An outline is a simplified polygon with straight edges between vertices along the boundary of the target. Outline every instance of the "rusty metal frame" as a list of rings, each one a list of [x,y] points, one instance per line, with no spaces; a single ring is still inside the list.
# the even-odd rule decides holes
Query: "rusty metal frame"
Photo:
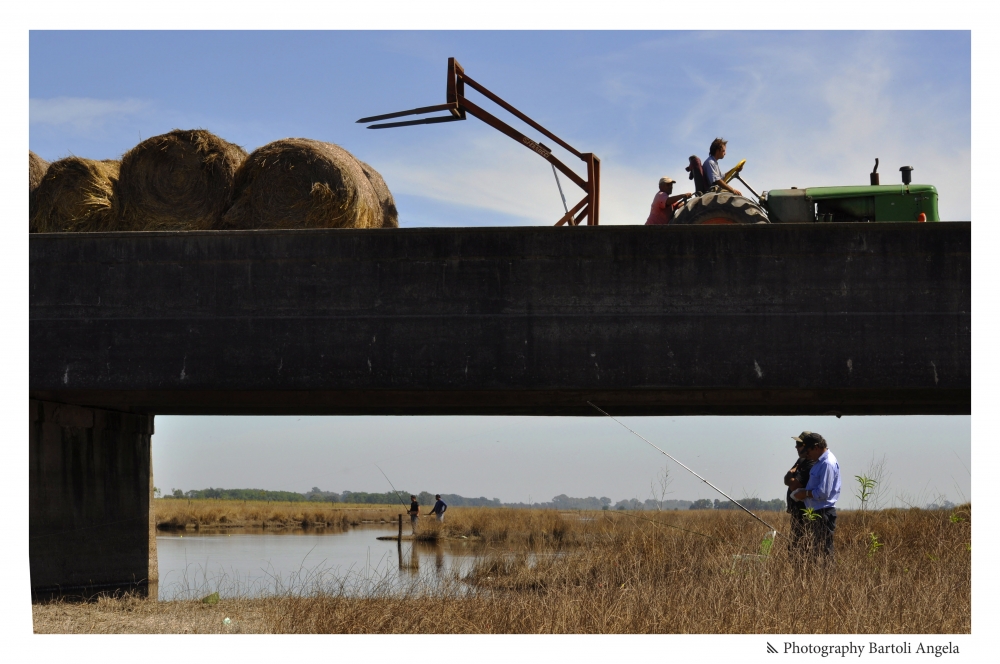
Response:
[[[556,222],[556,226],[568,225],[577,226],[586,218],[586,225],[599,225],[600,183],[600,159],[592,153],[581,153],[561,139],[465,74],[464,69],[452,56],[448,61],[448,73],[445,104],[423,107],[359,119],[358,123],[373,122],[411,115],[448,111],[448,115],[422,119],[369,125],[368,129],[379,129],[424,124],[432,124],[465,120],[469,114],[479,119],[527,147],[550,163],[585,192],[585,197],[570,209]],[[536,142],[464,97],[466,85],[480,93],[579,158],[586,164],[587,180],[583,179],[552,154],[551,149],[541,143]]]

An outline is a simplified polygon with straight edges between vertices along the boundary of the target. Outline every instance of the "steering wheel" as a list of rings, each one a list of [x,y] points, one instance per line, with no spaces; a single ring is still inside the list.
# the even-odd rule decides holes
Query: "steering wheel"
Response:
[[[726,172],[722,179],[727,185],[731,179],[735,176],[741,172],[746,162],[746,158],[737,164],[733,168]]]

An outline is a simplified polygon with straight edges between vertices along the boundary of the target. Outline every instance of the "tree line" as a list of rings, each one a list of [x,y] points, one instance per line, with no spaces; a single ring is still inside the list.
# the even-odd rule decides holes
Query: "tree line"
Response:
[[[728,500],[701,499],[694,501],[683,500],[627,499],[614,502],[608,497],[593,497],[579,498],[561,494],[545,502],[519,502],[503,503],[497,498],[490,499],[485,497],[472,498],[454,494],[441,494],[444,501],[450,506],[493,507],[571,510],[604,510],[663,511],[693,509],[740,509]],[[304,493],[255,489],[234,489],[212,488],[185,491],[173,488],[164,498],[272,501],[279,502],[322,502],[356,504],[405,504],[408,508],[411,491],[385,492],[325,491],[314,486],[310,491]],[[782,511],[786,508],[784,499],[763,500],[758,498],[744,498],[739,501],[751,511]],[[435,501],[434,495],[426,491],[414,493],[421,505],[432,505]],[[160,489],[154,489],[154,496],[161,497]]]

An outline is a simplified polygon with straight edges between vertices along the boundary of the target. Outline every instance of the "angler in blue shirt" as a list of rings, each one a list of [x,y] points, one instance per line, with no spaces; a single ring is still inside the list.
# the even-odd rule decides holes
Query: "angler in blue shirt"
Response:
[[[841,493],[841,482],[839,465],[834,455],[828,450],[826,440],[819,434],[803,432],[802,439],[805,457],[814,461],[806,486],[791,493],[793,499],[803,501],[812,511],[811,515],[806,515],[807,525],[812,532],[814,552],[828,555],[832,561],[834,550],[834,535],[837,515],[835,505]]]
[[[437,494],[435,497],[436,501],[432,509],[429,513],[435,515],[438,522],[443,522],[444,514],[448,506],[441,498],[441,494]]]

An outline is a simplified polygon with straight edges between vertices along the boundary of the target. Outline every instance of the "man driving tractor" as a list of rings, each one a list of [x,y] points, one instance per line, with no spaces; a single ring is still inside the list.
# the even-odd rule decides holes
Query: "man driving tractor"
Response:
[[[708,187],[717,186],[737,196],[742,196],[742,193],[724,181],[722,172],[717,161],[725,158],[727,141],[721,138],[715,138],[710,146],[710,157],[704,161],[703,166],[704,175],[707,181]]]

